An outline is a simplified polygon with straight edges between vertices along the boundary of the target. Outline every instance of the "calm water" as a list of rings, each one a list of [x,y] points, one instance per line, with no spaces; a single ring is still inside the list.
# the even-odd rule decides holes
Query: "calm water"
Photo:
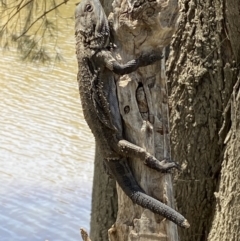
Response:
[[[66,60],[59,64],[55,63],[54,66],[38,66],[21,62],[14,52],[0,53],[0,180],[0,241],[64,241],[81,240],[78,229],[83,226],[89,230],[93,167],[94,147],[93,138],[83,118],[80,103],[76,78],[77,68],[75,54],[74,23],[70,19],[62,22],[64,31],[60,33],[58,43]],[[64,11],[73,17],[75,5],[67,4]]]

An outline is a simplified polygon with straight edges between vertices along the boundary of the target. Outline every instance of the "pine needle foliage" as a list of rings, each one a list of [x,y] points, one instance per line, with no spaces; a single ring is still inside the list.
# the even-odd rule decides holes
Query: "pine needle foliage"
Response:
[[[16,48],[23,60],[46,63],[54,59],[62,59],[57,50],[55,51],[55,55],[50,54],[49,48],[53,48],[57,49],[56,45],[57,43],[57,36],[58,30],[57,26],[59,7],[68,2],[70,0],[0,0],[0,44],[3,49],[9,49],[13,47]]]

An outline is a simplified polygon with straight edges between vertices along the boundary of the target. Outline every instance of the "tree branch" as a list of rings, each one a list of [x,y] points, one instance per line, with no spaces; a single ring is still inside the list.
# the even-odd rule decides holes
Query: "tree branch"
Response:
[[[69,0],[64,0],[64,1],[50,9],[46,11],[41,15],[34,21],[33,21],[29,27],[19,36],[15,39],[17,40],[18,39],[27,33],[35,23],[45,16],[49,13],[56,9],[62,5],[67,3]]]

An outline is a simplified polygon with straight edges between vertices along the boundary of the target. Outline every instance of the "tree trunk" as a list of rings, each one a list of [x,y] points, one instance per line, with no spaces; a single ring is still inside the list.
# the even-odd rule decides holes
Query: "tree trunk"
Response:
[[[240,75],[234,89],[230,104],[227,108],[228,113],[231,113],[231,118],[229,115],[228,117],[231,121],[231,128],[228,133],[227,137],[225,139],[224,143],[226,146],[224,153],[224,159],[222,164],[220,186],[219,191],[215,193],[215,196],[217,201],[217,205],[210,233],[208,239],[210,241],[216,241],[239,240],[240,234],[240,207],[240,170],[239,166],[240,160]]]
[[[183,0],[182,4],[180,25],[174,40],[168,66],[168,76],[170,81],[171,109],[170,119],[171,123],[171,135],[173,151],[173,157],[182,163],[183,172],[176,176],[175,188],[177,201],[179,209],[188,219],[191,224],[191,228],[185,231],[181,231],[181,239],[185,241],[221,240],[239,240],[231,237],[239,237],[239,219],[237,222],[237,215],[240,197],[235,195],[239,189],[234,185],[239,179],[239,143],[238,139],[228,135],[231,126],[230,133],[239,133],[239,102],[235,97],[234,106],[234,113],[230,119],[230,110],[228,104],[239,74],[240,44],[239,28],[240,24],[239,15],[240,4],[238,0],[225,1],[221,0]],[[218,189],[220,180],[220,189],[217,195],[217,208],[215,211],[215,199],[214,194]],[[212,231],[207,238],[212,224]],[[235,93],[237,97],[239,86]],[[232,224],[232,231],[228,226]]]
[[[240,160],[240,69],[239,65],[240,61],[240,33],[239,29],[240,23],[240,15],[239,11],[240,7],[240,2],[236,0],[229,0],[225,7],[225,17],[224,22],[226,25],[226,29],[230,43],[231,49],[235,63],[238,79],[233,89],[233,92],[226,107],[225,108],[223,114],[224,120],[223,127],[227,125],[232,128],[225,134],[224,144],[225,146],[224,151],[224,155],[221,172],[220,184],[219,191],[215,193],[217,203],[212,226],[208,239],[210,241],[216,241],[239,240],[240,234],[240,190],[240,170],[239,166]],[[229,81],[228,77],[225,81]],[[221,132],[224,130],[222,127]]]
[[[170,119],[173,159],[181,162],[183,171],[175,176],[175,193],[179,211],[186,216],[192,226],[187,231],[179,230],[181,241],[213,241],[238,240],[240,235],[239,212],[239,186],[240,172],[239,161],[240,145],[239,141],[240,135],[240,124],[239,83],[236,76],[240,76],[239,62],[240,58],[240,34],[239,30],[240,22],[239,14],[240,4],[239,0],[181,0],[181,20],[173,41],[168,64],[168,73],[170,96]],[[134,231],[133,225],[140,226],[144,223],[137,220],[133,223],[126,223],[126,227],[120,227],[121,230]],[[149,192],[157,198],[155,190]],[[141,181],[137,170],[136,176],[141,184]],[[141,176],[145,176],[146,167]],[[142,33],[138,38],[141,42]],[[158,179],[154,179],[154,185]],[[132,235],[133,239],[137,236]]]
[[[100,150],[97,145],[95,152],[94,173],[93,186],[92,201],[91,224],[90,234],[91,240],[96,241],[108,241],[108,231],[116,220],[117,212],[118,200],[116,188],[116,182],[108,176],[104,168],[103,161]],[[112,10],[112,4],[113,0],[100,0],[107,17]]]
[[[165,73],[165,59],[160,63],[140,70],[130,75],[126,75],[118,80],[118,91],[119,105],[124,124],[124,130],[125,138],[134,143],[145,148],[149,152],[153,154],[160,160],[166,158],[170,158],[170,151],[168,117],[168,106]],[[114,29],[115,39],[114,43],[117,44],[116,57],[120,62],[126,62],[130,59],[134,59],[142,53],[151,50],[162,49],[170,43],[171,37],[175,29],[178,10],[178,2],[175,0],[166,1],[164,4],[160,1],[142,2],[137,5],[136,1],[123,1],[114,1],[114,10],[110,21]],[[118,188],[118,215],[116,223],[109,231],[109,236],[110,240],[164,240],[173,241],[178,240],[177,229],[175,224],[136,205]],[[174,206],[171,175],[166,173],[162,175],[155,171],[149,169],[137,160],[129,160],[132,169],[137,181],[148,194],[166,203],[170,206]],[[102,234],[105,230],[97,220],[100,214],[96,207],[100,206],[98,194],[95,192],[93,199],[93,204],[91,228],[91,236],[92,240],[104,240]],[[100,190],[95,184],[99,185],[99,181],[95,177],[94,182],[94,186],[96,190]],[[101,192],[109,192],[105,188],[104,184],[101,184]],[[95,168],[94,176],[99,176],[99,168]],[[101,212],[107,214],[110,209],[105,207]],[[110,2],[101,1],[107,4],[108,7]],[[99,156],[98,149],[95,155]]]
[[[116,219],[117,213],[117,198],[116,185],[115,180],[112,179],[107,175],[103,165],[103,160],[100,151],[97,145],[96,147],[94,167],[94,178],[93,183],[92,202],[91,223],[91,227],[90,236],[92,240],[101,241],[108,241],[108,230],[114,223]]]

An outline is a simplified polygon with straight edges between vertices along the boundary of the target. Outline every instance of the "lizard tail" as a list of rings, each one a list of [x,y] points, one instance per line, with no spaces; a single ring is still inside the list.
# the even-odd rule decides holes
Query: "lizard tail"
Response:
[[[183,228],[189,228],[190,226],[186,218],[179,213],[175,210],[161,202],[157,200],[146,194],[142,188],[138,185],[125,159],[119,160],[108,160],[107,163],[109,170],[127,196],[135,203],[139,205],[144,208],[148,209],[154,213],[158,214],[170,220],[179,226]]]

